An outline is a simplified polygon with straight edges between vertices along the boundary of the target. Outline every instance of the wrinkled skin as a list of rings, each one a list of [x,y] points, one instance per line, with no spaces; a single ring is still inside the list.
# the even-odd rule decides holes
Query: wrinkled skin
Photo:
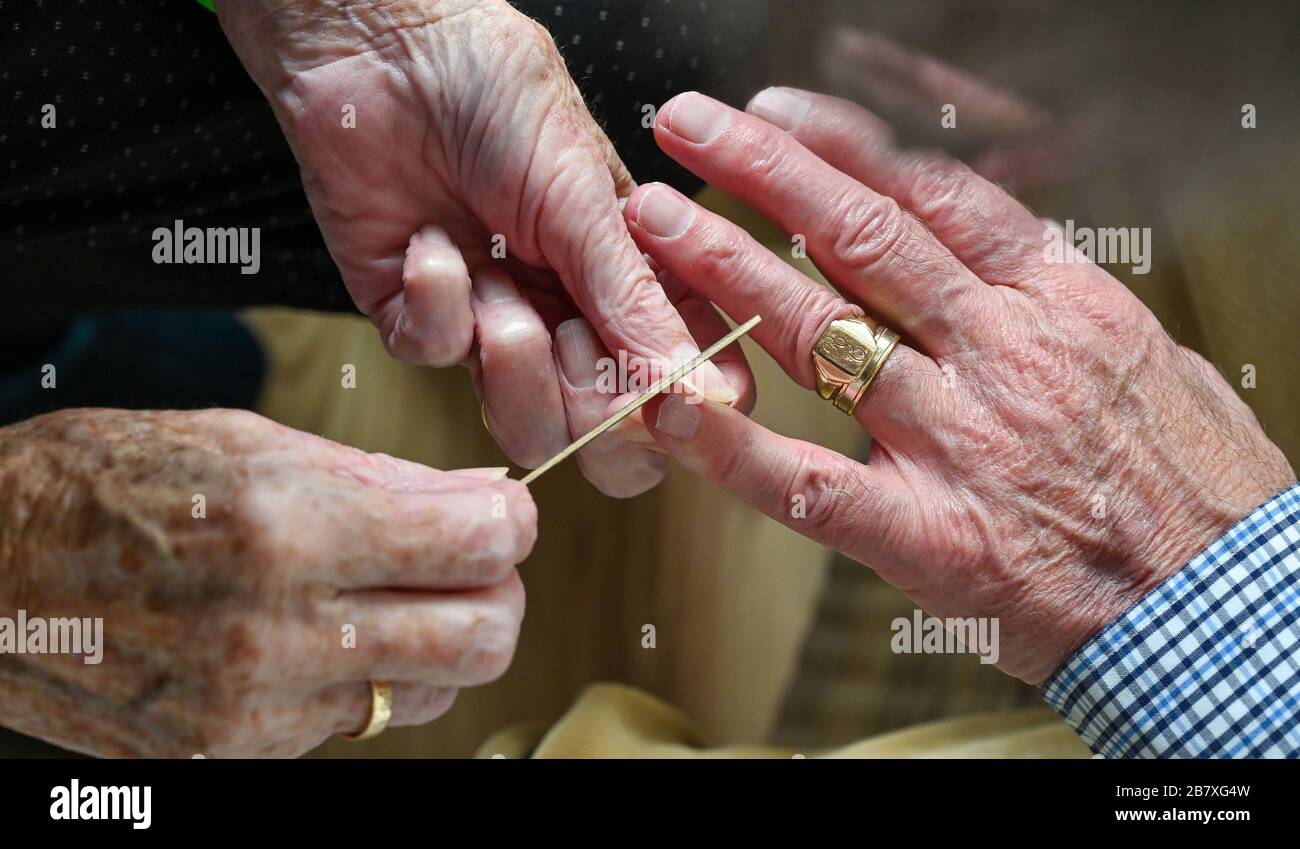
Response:
[[[0,616],[103,617],[103,662],[89,666],[76,654],[0,654],[0,724],[69,748],[102,756],[293,756],[307,751],[335,732],[354,732],[367,724],[372,677],[394,683],[394,725],[426,723],[448,710],[459,687],[482,684],[502,674],[511,659],[523,612],[523,590],[516,569],[536,539],[536,512],[526,488],[490,469],[444,472],[342,446],[241,411],[149,412],[69,409],[0,429]],[[194,495],[204,495],[206,517],[195,518]],[[355,647],[344,647],[345,626],[355,627]]]
[[[809,253],[844,297],[803,278],[732,225],[661,185],[639,187],[624,209],[635,239],[662,266],[737,320],[758,311],[765,319],[752,335],[800,385],[814,388],[811,348],[832,320],[870,312],[905,336],[854,414],[873,439],[871,460],[864,465],[819,446],[778,436],[712,401],[690,406],[679,396],[655,400],[644,416],[658,442],[691,469],[735,492],[788,526],[869,565],[935,617],[999,617],[1001,669],[1034,684],[1041,683],[1078,648],[1264,500],[1296,481],[1294,471],[1226,381],[1199,355],[1175,343],[1143,305],[1113,277],[1094,264],[1048,262],[1043,253],[1045,224],[996,186],[943,156],[900,151],[882,121],[847,101],[791,90],[768,90],[741,113],[695,93],[682,94],[659,110],[656,137],[664,150],[706,180],[750,203],[791,233],[806,235]]]
[[[547,30],[500,0],[411,0],[358,4],[327,0],[249,0],[218,4],[222,25],[241,60],[266,95],[300,163],[304,186],[328,246],[358,307],[375,322],[390,353],[409,362],[443,367],[465,361],[474,373],[495,436],[513,462],[534,468],[587,429],[585,412],[565,407],[552,350],[552,332],[565,319],[584,317],[605,349],[656,362],[684,363],[702,347],[626,232],[617,201],[635,186],[609,141],[590,115]],[[624,497],[658,483],[667,466],[643,447],[607,440],[604,450],[585,453],[583,468],[602,491]],[[508,333],[481,310],[479,275],[490,267],[522,289]],[[692,379],[709,396],[730,404],[745,395],[716,366],[707,363]],[[510,260],[493,263],[491,250],[500,236]],[[355,127],[345,126],[345,106],[354,108]],[[653,443],[641,428],[641,443]]]

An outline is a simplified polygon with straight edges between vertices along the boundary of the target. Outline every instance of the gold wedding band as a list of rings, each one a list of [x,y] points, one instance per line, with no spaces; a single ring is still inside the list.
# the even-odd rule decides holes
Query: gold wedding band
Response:
[[[372,738],[383,732],[391,720],[393,699],[391,684],[386,681],[376,680],[370,680],[372,703],[368,721],[364,729],[354,734],[340,734],[341,739],[351,742],[356,742]]]
[[[817,393],[847,415],[851,415],[898,342],[898,334],[868,318],[835,320],[814,346],[812,354],[816,375]]]

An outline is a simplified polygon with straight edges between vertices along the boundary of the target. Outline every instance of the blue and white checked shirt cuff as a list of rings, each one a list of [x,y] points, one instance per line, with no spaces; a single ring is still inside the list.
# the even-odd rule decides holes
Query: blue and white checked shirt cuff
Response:
[[[1296,485],[1268,500],[1084,646],[1045,683],[1043,695],[1095,752],[1107,757],[1300,757],[1300,486]]]

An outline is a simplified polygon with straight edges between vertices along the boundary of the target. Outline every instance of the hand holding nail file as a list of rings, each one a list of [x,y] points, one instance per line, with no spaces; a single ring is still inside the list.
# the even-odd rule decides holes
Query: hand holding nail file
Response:
[[[654,397],[685,377],[761,323],[761,316],[755,315],[709,347],[686,364],[661,380],[633,401],[532,471],[520,481],[526,485],[531,484],[543,474],[614,426],[650,401]]]

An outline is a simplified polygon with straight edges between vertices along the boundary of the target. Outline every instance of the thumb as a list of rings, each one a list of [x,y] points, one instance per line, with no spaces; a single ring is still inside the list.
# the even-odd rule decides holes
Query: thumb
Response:
[[[576,84],[570,78],[569,86],[575,109],[581,116],[581,124],[587,135],[597,147],[614,183],[616,198],[623,199],[627,197],[638,187],[636,182],[602,127],[586,106],[585,100]]]
[[[616,197],[620,199],[628,197],[636,189],[637,184],[611,142],[592,117],[588,114],[589,131],[601,153],[605,164],[614,182]]]
[[[602,144],[585,138],[581,147],[587,152],[581,165],[558,161],[538,221],[539,248],[548,265],[559,274],[568,292],[615,358],[624,350],[630,362],[663,374],[697,356],[700,349],[628,232],[618,199],[636,185],[611,145],[597,127]],[[716,365],[707,362],[692,375],[691,383],[713,401],[731,404],[739,395]]]

